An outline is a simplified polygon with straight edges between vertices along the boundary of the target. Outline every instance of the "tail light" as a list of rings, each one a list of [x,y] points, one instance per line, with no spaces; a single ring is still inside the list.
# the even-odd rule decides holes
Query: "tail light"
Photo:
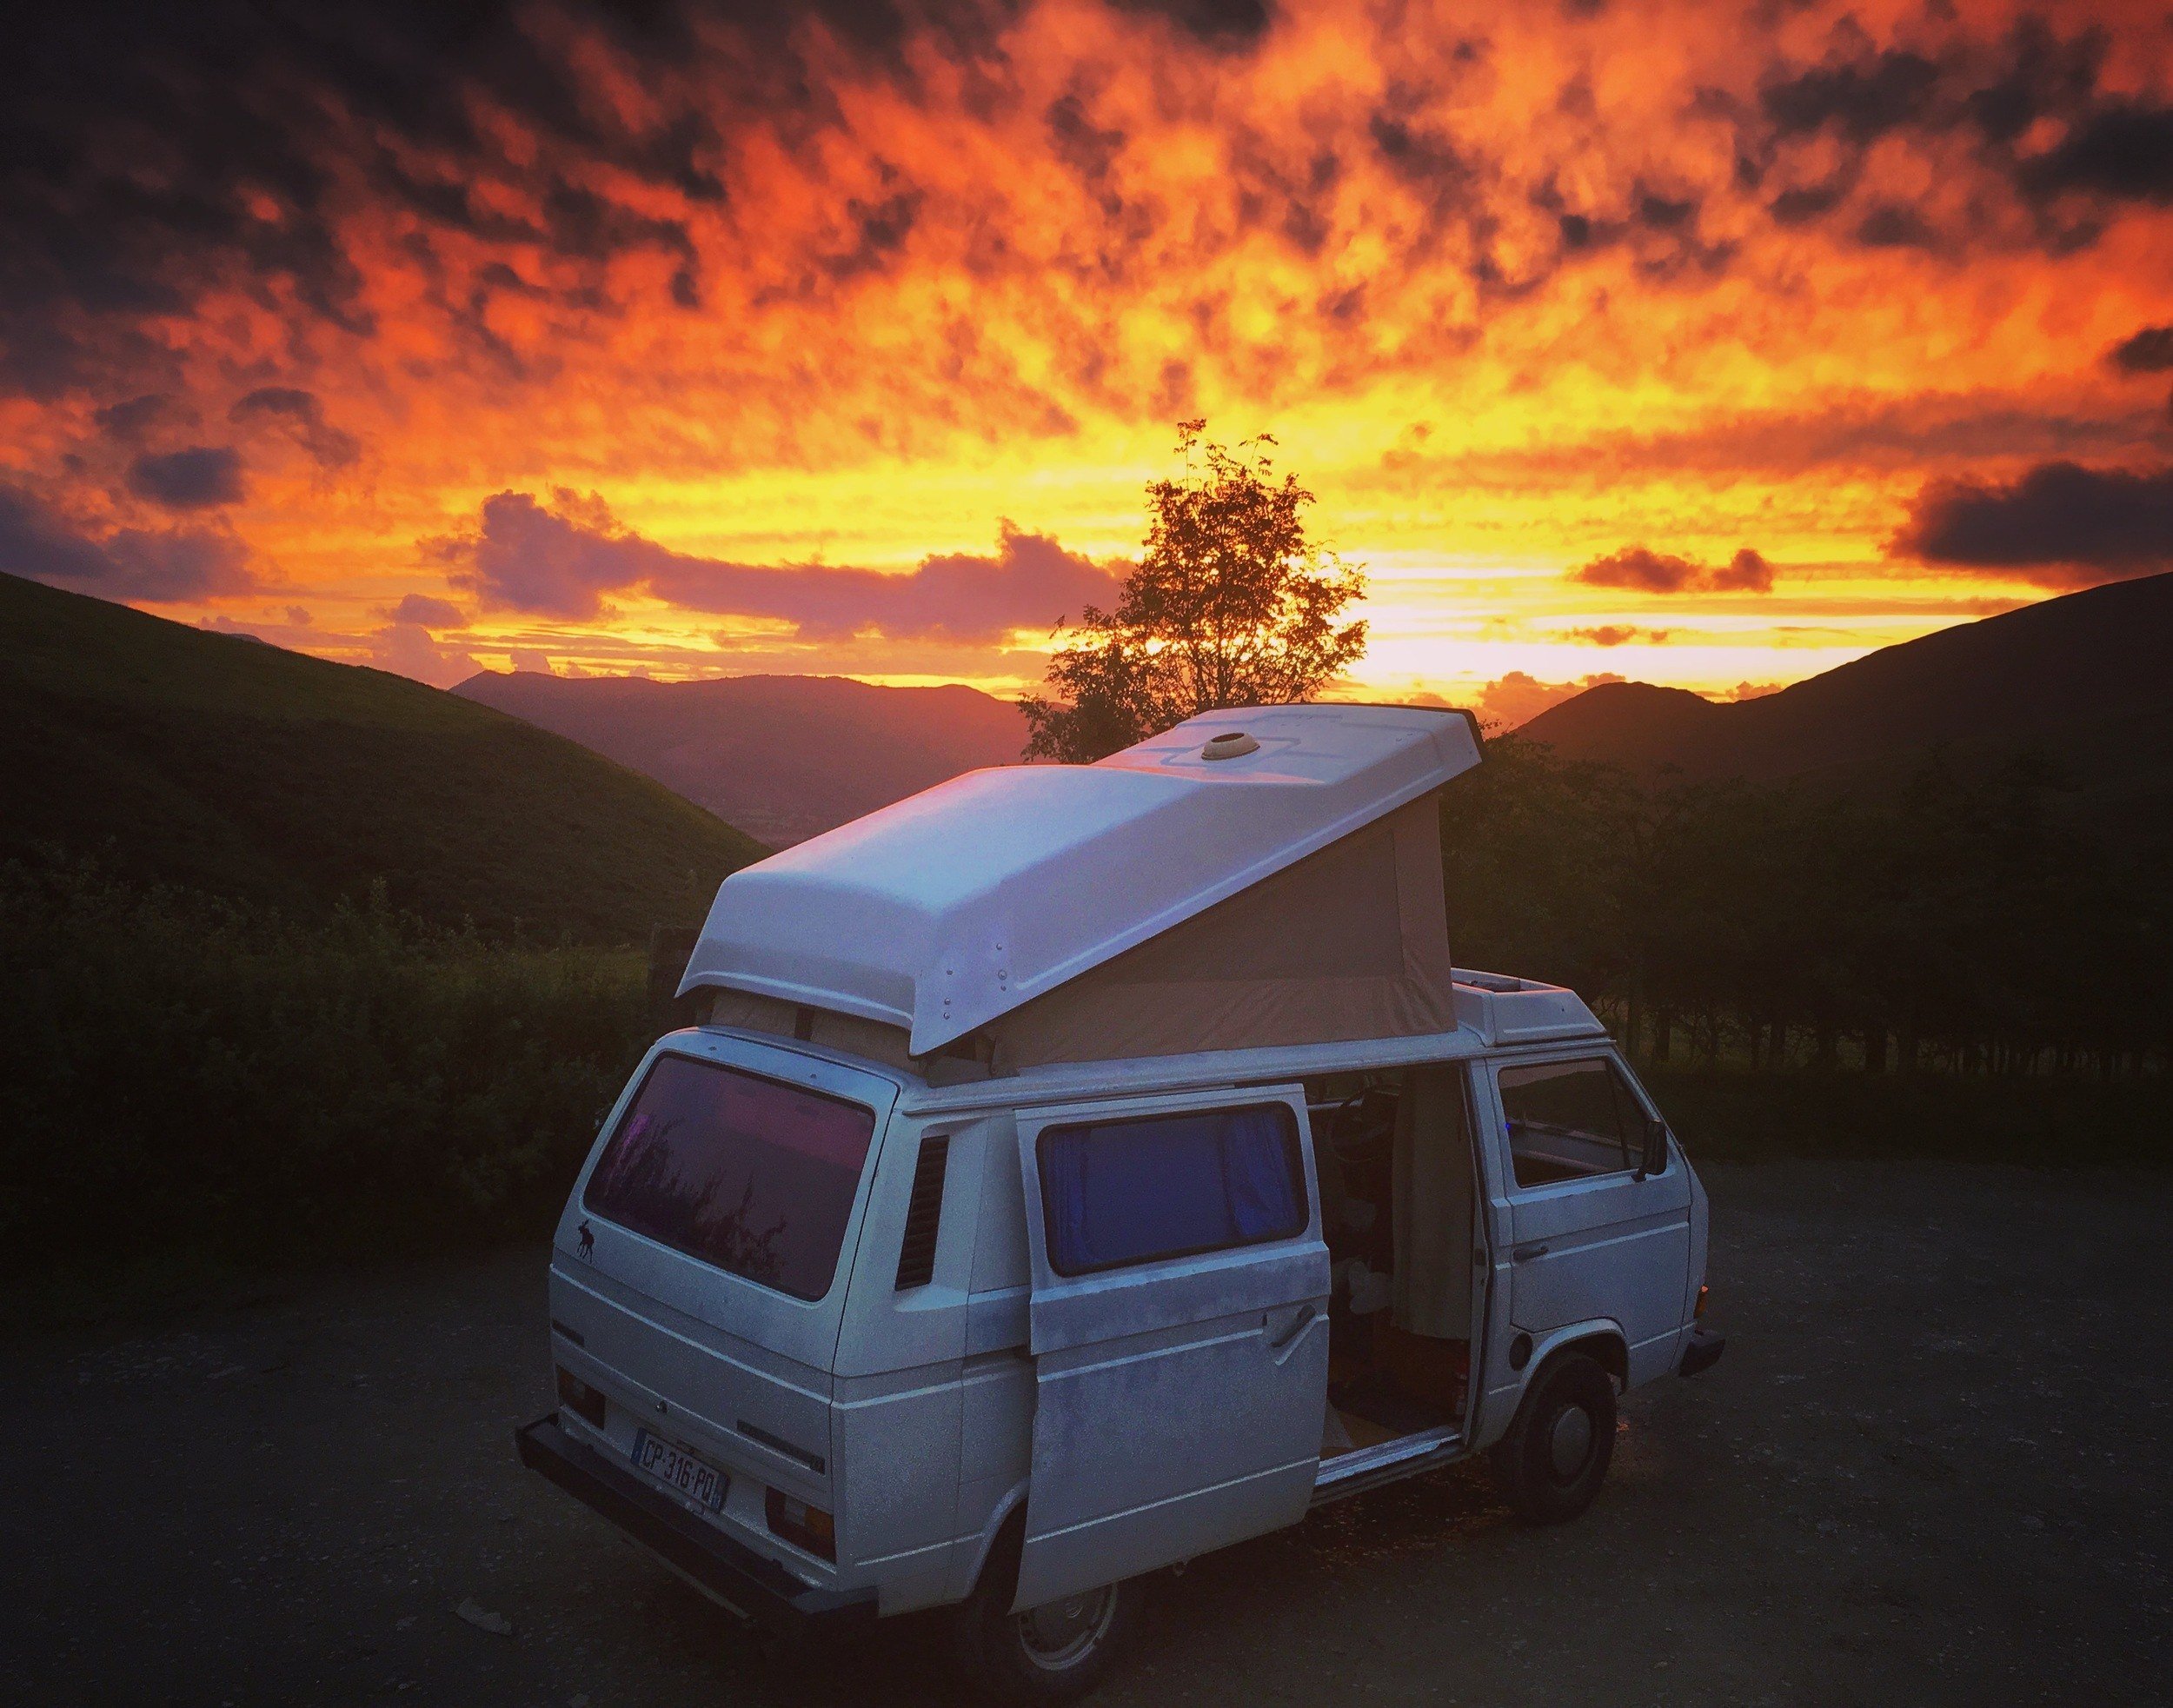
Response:
[[[835,1561],[834,1525],[831,1512],[773,1488],[767,1492],[766,1516],[768,1527],[774,1534],[818,1558]]]
[[[599,1430],[606,1426],[606,1399],[604,1394],[574,1376],[563,1367],[557,1367],[555,1372],[558,1399],[562,1406]]]
[[[1708,1285],[1701,1281],[1698,1290],[1693,1313],[1693,1320],[1701,1319],[1706,1310],[1710,1290]]]

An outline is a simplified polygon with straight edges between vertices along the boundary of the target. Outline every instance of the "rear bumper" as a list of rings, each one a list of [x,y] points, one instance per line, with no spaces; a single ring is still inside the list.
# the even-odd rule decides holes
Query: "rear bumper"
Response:
[[[1696,1376],[1718,1362],[1725,1350],[1726,1338],[1701,1327],[1694,1327],[1679,1364],[1678,1374],[1686,1378]]]
[[[594,1449],[568,1436],[553,1413],[514,1432],[520,1459],[752,1622],[787,1634],[814,1623],[872,1618],[875,1612],[875,1590],[834,1591],[810,1588],[779,1565],[690,1514]]]

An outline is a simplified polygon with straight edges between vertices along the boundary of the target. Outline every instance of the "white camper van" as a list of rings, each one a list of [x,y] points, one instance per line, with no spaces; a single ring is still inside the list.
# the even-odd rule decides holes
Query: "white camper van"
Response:
[[[1542,1523],[1581,1512],[1608,1470],[1620,1389],[1711,1366],[1723,1343],[1701,1327],[1707,1207],[1692,1168],[1604,1028],[1569,991],[1452,967],[1438,837],[1443,787],[1481,757],[1465,715],[1408,708],[1311,705],[1212,714],[1090,767],[1018,767],[969,774],[737,873],[723,883],[683,979],[708,1021],[658,1041],[610,1113],[558,1226],[548,1283],[559,1411],[518,1432],[521,1456],[728,1608],[772,1626],[951,1607],[961,1659],[991,1693],[1028,1701],[1075,1697],[1106,1671],[1146,1573],[1302,1519],[1312,1506],[1489,1450],[1515,1507]]]

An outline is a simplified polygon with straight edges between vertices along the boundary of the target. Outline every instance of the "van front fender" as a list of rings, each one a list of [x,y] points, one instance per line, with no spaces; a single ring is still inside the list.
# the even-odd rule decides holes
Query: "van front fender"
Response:
[[[1612,1319],[1593,1319],[1530,1335],[1531,1346],[1520,1369],[1510,1370],[1507,1361],[1518,1340],[1526,1337],[1526,1331],[1513,1330],[1503,1347],[1499,1372],[1511,1379],[1485,1390],[1472,1427],[1472,1451],[1487,1448],[1506,1434],[1534,1379],[1551,1360],[1573,1349],[1592,1357],[1620,1386],[1627,1383],[1627,1340],[1621,1325]]]

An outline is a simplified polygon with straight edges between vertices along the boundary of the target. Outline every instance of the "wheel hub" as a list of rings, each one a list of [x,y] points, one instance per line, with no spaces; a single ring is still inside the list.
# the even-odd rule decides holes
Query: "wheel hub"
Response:
[[[1594,1437],[1593,1421],[1590,1413],[1579,1406],[1566,1406],[1555,1419],[1549,1433],[1549,1453],[1554,1474],[1565,1480],[1572,1479],[1583,1467],[1591,1452]]]
[[[1054,1670],[1074,1664],[1093,1647],[1109,1622],[1116,1592],[1113,1586],[1053,1601],[1026,1611],[1018,1616],[1020,1639],[1026,1653],[1037,1665]]]

